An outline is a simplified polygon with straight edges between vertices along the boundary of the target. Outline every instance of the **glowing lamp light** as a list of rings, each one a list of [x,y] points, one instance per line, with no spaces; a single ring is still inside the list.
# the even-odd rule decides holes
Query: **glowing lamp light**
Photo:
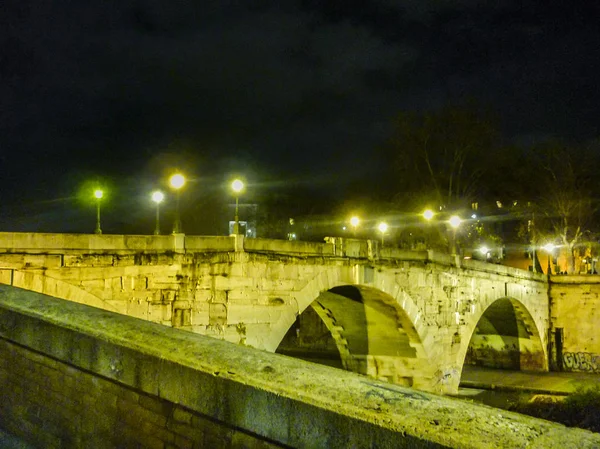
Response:
[[[237,179],[233,181],[231,185],[232,190],[237,193],[241,192],[244,188],[244,184],[241,180]]]
[[[427,220],[429,221],[430,220],[434,217],[434,212],[430,209],[428,209],[423,212],[423,217]]]
[[[355,228],[359,225],[360,221],[360,219],[358,217],[354,216],[350,219],[350,224]]]
[[[455,229],[459,227],[462,222],[461,218],[455,215],[450,217],[449,222],[450,226]]]
[[[479,248],[480,253],[484,255],[487,255],[489,252],[490,251],[488,247],[484,246],[483,246]]]
[[[545,250],[549,253],[553,252],[553,250],[557,247],[554,244],[550,243],[549,243],[543,246],[544,251]]]
[[[179,189],[184,186],[185,182],[185,177],[181,174],[178,173],[171,176],[169,182],[171,186],[175,189]]]
[[[378,225],[378,229],[382,234],[388,231],[388,227],[387,223],[383,222]]]
[[[156,191],[152,193],[152,201],[158,204],[159,203],[161,203],[164,199],[164,194],[160,191]]]
[[[103,191],[99,189],[98,189],[94,191],[94,197],[99,200],[99,199],[103,198]]]

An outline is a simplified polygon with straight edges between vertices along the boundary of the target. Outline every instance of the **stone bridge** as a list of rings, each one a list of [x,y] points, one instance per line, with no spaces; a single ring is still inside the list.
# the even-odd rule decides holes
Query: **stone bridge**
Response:
[[[548,370],[547,339],[550,320],[547,276],[517,269],[430,252],[410,252],[380,247],[375,241],[332,239],[325,243],[251,239],[240,237],[90,235],[19,233],[0,233],[0,283],[261,349],[315,358],[334,354],[343,368],[376,378],[425,390],[451,393],[457,390],[464,362],[531,370]]]

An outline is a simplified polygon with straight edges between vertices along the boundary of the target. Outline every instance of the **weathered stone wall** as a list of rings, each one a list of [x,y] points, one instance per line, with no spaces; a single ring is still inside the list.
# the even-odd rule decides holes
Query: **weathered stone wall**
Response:
[[[557,354],[557,347],[560,347],[560,343],[553,339],[552,344],[552,356],[555,366],[566,371],[577,371],[595,373],[600,373],[600,275],[570,275],[568,276],[554,276],[550,278],[551,321],[551,335],[556,338],[556,328],[562,329],[563,338],[562,347],[562,354]]]
[[[458,387],[461,369],[472,336],[484,312],[498,300],[509,297],[518,310],[511,318],[520,321],[530,337],[532,351],[537,362],[523,368],[544,369],[548,320],[546,276],[482,262],[464,261],[452,256],[381,248],[374,242],[349,239],[331,239],[324,244],[230,237],[170,236],[130,236],[0,233],[0,283],[6,284],[213,337],[274,352],[299,315],[329,290],[348,285],[359,286],[365,294],[360,303],[329,299],[316,309],[332,334],[345,367],[372,377],[427,390],[454,392]]]
[[[0,404],[0,428],[5,429],[40,447],[49,448],[92,448],[139,447],[160,449],[201,447],[210,448],[259,448],[263,449],[283,447],[251,433],[211,419],[207,416],[193,411],[174,403],[129,387],[54,359],[45,354],[30,350],[0,338],[0,382],[2,393]]]
[[[7,393],[6,400],[0,401],[2,427],[41,447],[135,447],[178,448],[201,447],[262,448],[287,447],[310,448],[350,447],[361,448],[424,447],[473,448],[521,447],[553,449],[568,447],[591,448],[600,446],[600,435],[531,418],[370,380],[354,374],[244,347],[7,286],[0,286],[0,390]]]

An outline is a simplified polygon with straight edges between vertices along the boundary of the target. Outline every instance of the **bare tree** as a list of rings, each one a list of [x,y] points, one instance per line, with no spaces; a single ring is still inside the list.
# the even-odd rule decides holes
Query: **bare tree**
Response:
[[[548,239],[560,244],[564,249],[563,254],[567,255],[568,273],[573,273],[575,269],[575,253],[578,246],[584,245],[593,231],[594,217],[597,211],[597,202],[593,195],[597,183],[596,178],[597,161],[594,154],[578,149],[561,145],[556,142],[538,147],[535,153],[536,170],[533,179],[537,180],[536,188],[537,192],[536,202],[537,218],[536,227],[539,233]]]
[[[497,133],[487,118],[483,118],[472,109],[447,107],[435,112],[422,114],[404,113],[399,116],[396,123],[396,130],[391,146],[396,163],[395,169],[400,196],[406,202],[421,201],[425,198],[439,206],[454,207],[465,204],[477,197],[480,192],[482,178],[490,167],[490,162],[497,146]]]

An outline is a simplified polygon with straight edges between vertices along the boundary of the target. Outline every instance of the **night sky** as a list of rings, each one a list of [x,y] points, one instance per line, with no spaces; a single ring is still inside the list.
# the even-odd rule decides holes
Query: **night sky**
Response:
[[[243,174],[251,185],[265,190],[294,185],[323,192],[323,197],[344,195],[344,186],[357,182],[377,186],[378,170],[382,164],[377,151],[390,135],[394,118],[400,111],[426,111],[471,100],[494,111],[505,139],[520,144],[552,137],[580,142],[600,137],[600,7],[597,2],[436,0],[324,1],[131,1],[3,0],[0,7],[0,231],[93,231],[94,214],[81,198],[81,188],[92,179],[110,186],[114,224],[107,224],[108,232],[131,231],[123,224],[152,218],[149,191],[163,183],[168,172],[178,166],[191,177],[186,204],[197,211],[218,197],[231,173]],[[215,233],[208,225],[191,231]]]

